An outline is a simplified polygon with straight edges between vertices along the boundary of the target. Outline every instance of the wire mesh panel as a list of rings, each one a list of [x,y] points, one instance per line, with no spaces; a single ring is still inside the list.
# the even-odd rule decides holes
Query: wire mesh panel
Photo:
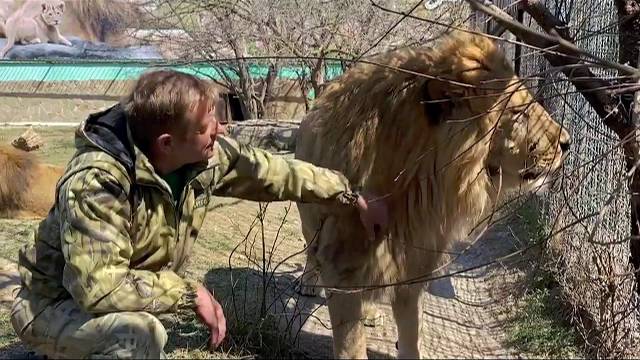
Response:
[[[563,294],[571,304],[579,327],[601,356],[623,355],[635,340],[633,335],[638,329],[633,270],[629,263],[630,210],[623,155],[619,139],[604,124],[585,99],[566,79],[559,69],[550,67],[539,50],[523,48],[521,74],[533,83],[536,96],[559,122],[569,129],[573,140],[572,151],[565,164],[563,177],[550,192],[542,195],[544,217],[552,234],[549,249],[554,269],[563,289]],[[550,0],[545,4],[558,18],[569,25],[569,30],[577,45],[606,60],[618,62],[618,42],[617,15],[613,0]],[[593,66],[592,72],[609,79],[618,75],[614,70]],[[525,16],[524,23],[538,30],[533,20]]]

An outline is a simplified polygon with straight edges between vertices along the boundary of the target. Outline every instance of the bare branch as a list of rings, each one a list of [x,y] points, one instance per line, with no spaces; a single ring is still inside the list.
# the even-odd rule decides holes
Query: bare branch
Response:
[[[579,67],[567,67],[567,65],[584,65],[581,60],[573,55],[584,55],[593,59],[599,59],[598,57],[578,48],[569,41],[571,40],[560,36],[568,36],[563,24],[557,19],[538,1],[526,1],[523,5],[525,9],[544,29],[556,35],[543,34],[530,29],[516,21],[489,1],[467,0],[473,7],[493,17],[526,43],[544,49],[557,48],[560,52],[564,52],[565,56],[545,51],[544,56],[550,62],[552,66],[563,67],[563,72],[569,80],[590,104],[606,125],[621,139],[628,139],[632,134],[633,130],[626,118],[624,109],[620,109],[621,101],[606,90],[616,86],[612,83],[596,76],[587,66]],[[640,147],[635,141],[626,141],[624,148],[629,168],[635,163],[634,159],[636,155],[640,153]],[[600,63],[635,77],[639,70],[601,59]]]
[[[640,71],[632,67],[620,64],[603,59],[574,45],[572,42],[559,36],[555,36],[534,31],[528,27],[516,21],[508,14],[496,6],[488,0],[467,0],[468,3],[475,9],[493,17],[498,22],[505,26],[508,30],[528,44],[535,46],[541,49],[557,49],[564,54],[571,56],[584,56],[590,58],[596,63],[604,65],[635,77],[640,77]],[[524,0],[523,4],[526,10],[528,1]]]

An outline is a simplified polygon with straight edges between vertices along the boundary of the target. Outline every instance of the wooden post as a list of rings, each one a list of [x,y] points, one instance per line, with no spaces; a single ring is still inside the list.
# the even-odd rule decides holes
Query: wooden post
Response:
[[[630,249],[630,261],[635,271],[636,285],[636,289],[640,294],[640,215],[640,176],[639,171],[635,171],[629,185],[630,194],[631,220]],[[633,103],[631,111],[631,120],[635,130],[634,142],[640,141],[640,89],[634,93]],[[640,159],[640,154],[636,154],[636,159]],[[637,82],[640,84],[640,80]],[[640,63],[640,58],[638,62]]]

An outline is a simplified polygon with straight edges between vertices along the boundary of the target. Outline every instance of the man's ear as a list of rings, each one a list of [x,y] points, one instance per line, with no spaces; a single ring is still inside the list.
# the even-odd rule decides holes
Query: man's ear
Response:
[[[427,119],[432,125],[437,125],[445,121],[450,115],[459,100],[465,96],[465,89],[459,85],[454,84],[445,80],[430,79],[425,81],[422,86],[421,99]]]
[[[174,145],[172,136],[169,134],[165,133],[158,136],[155,140],[155,146],[158,152],[165,154],[167,154],[171,152],[173,145]]]

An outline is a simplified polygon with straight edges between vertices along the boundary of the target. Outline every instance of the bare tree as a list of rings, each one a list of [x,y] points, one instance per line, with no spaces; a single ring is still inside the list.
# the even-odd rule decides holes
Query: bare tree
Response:
[[[147,27],[154,30],[143,35],[149,38],[155,38],[154,44],[171,48],[174,56],[191,65],[197,70],[201,70],[214,81],[239,97],[244,118],[262,118],[266,111],[266,103],[272,95],[273,86],[280,67],[278,57],[267,57],[277,52],[277,46],[266,33],[258,27],[258,22],[250,21],[243,15],[248,13],[271,18],[270,12],[253,7],[259,4],[240,1],[236,2],[185,0],[178,1],[166,0],[149,0],[154,10],[154,16],[147,16]],[[213,72],[204,70],[206,68],[213,69]]]
[[[256,26],[267,30],[271,39],[279,44],[284,55],[297,58],[303,70],[299,79],[302,93],[307,100],[309,92],[313,91],[315,96],[321,95],[328,75],[326,70],[331,66],[345,68],[353,61],[367,55],[399,47],[427,43],[444,30],[429,23],[413,20],[397,21],[402,17],[386,13],[371,5],[370,1],[362,0],[328,1],[324,0],[291,1],[252,0],[255,2],[262,1],[264,7],[269,6],[274,15],[269,19],[248,13],[246,17],[248,21],[254,21]],[[461,22],[463,11],[448,11],[443,7],[438,11],[428,15],[432,18],[453,23]],[[402,2],[386,0],[380,2],[393,8],[409,6]],[[307,101],[307,108],[311,105]],[[256,22],[268,20],[262,23]]]
[[[185,0],[178,1],[160,0],[147,0],[156,3],[155,8],[165,9],[155,16],[152,28],[179,29],[187,35],[177,39],[174,34],[163,37],[164,41],[175,43],[180,50],[176,56],[191,62],[205,60],[217,70],[214,77],[222,85],[237,94],[241,99],[246,118],[260,118],[265,114],[266,104],[272,98],[279,72],[286,66],[297,70],[297,80],[307,111],[311,105],[310,98],[320,95],[328,78],[340,72],[355,60],[374,53],[398,47],[426,43],[447,29],[382,11],[366,0],[329,1],[325,0],[251,0],[229,1],[225,0],[209,1]],[[466,14],[462,7],[451,5],[441,7],[429,13],[428,17],[453,24],[462,22]],[[381,4],[397,8],[407,8],[411,2],[388,0],[380,0]],[[423,6],[414,6],[414,12],[424,11]],[[266,73],[259,71],[256,64],[268,69]]]

